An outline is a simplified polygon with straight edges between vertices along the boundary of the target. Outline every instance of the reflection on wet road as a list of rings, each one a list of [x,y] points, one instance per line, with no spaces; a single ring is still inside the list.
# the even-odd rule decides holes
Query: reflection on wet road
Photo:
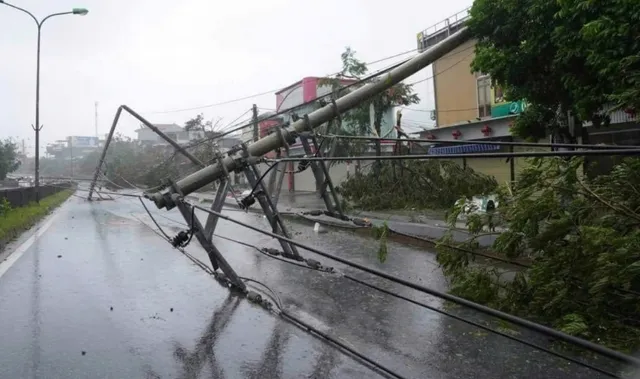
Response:
[[[91,203],[74,198],[59,211],[52,225],[0,279],[0,378],[309,378],[373,378],[381,375],[330,344],[233,295],[151,230],[151,221],[135,198]],[[253,249],[219,238],[213,240],[240,276],[258,279],[278,293],[287,311],[406,377],[415,378],[600,378],[597,374],[499,336],[489,335],[471,326],[373,290],[336,275],[307,270],[259,255]],[[295,238],[306,244],[438,289],[447,287],[432,254],[390,242],[387,262],[376,262],[377,241],[345,232],[314,234],[308,225],[290,223]],[[348,268],[301,250],[303,254],[364,280],[440,308],[444,306],[440,300]],[[273,239],[222,220],[215,233],[259,246],[279,247]],[[152,209],[159,223],[171,235],[181,229],[179,212]],[[228,211],[231,216],[267,228],[263,216]],[[186,250],[206,263],[206,253],[194,242]],[[452,310],[477,321],[489,320],[463,308]]]

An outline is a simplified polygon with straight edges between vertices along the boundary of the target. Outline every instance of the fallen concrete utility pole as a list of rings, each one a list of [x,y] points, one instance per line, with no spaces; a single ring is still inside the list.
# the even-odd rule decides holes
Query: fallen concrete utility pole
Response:
[[[419,71],[454,49],[469,39],[470,35],[468,29],[464,27],[436,45],[403,64],[385,74],[378,80],[370,83],[309,114],[304,118],[295,122],[290,126],[257,141],[248,147],[249,159],[256,159],[273,150],[291,144],[299,133],[312,130],[342,113],[356,107],[364,101],[398,83]],[[185,196],[216,180],[223,178],[226,172],[243,170],[247,163],[242,154],[237,153],[226,157],[223,161],[206,167],[184,178],[176,183],[176,187]],[[170,190],[166,192],[156,192],[145,195],[150,199],[154,201],[157,207],[170,209],[175,207]]]

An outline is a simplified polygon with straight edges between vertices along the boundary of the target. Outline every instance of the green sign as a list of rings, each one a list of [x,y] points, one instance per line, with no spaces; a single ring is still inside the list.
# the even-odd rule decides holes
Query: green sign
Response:
[[[500,117],[522,113],[526,108],[528,104],[523,99],[519,101],[502,103],[502,104],[493,105],[491,111],[491,115],[493,118]]]

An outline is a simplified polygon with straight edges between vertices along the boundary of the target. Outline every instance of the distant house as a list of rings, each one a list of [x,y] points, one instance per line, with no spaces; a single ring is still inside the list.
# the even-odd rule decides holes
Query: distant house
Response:
[[[192,141],[200,139],[205,136],[205,132],[201,130],[195,130],[187,131],[182,127],[174,123],[175,124],[153,124],[156,127],[170,138],[180,144],[186,144]],[[168,143],[153,131],[144,125],[140,125],[142,127],[134,131],[137,133],[137,141],[143,144],[155,146],[164,145],[168,145]]]

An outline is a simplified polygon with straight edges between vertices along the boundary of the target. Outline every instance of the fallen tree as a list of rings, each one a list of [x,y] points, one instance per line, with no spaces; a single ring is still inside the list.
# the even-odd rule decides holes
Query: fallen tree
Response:
[[[517,182],[512,188],[504,186],[499,189],[499,205],[496,211],[499,221],[505,229],[492,246],[493,253],[508,259],[526,258],[531,262],[530,267],[511,271],[510,279],[505,275],[508,271],[491,266],[473,264],[477,256],[472,253],[478,250],[477,237],[486,232],[489,221],[487,215],[470,214],[466,220],[471,237],[463,243],[456,243],[452,235],[452,230],[459,215],[464,212],[464,204],[458,204],[450,213],[448,221],[452,229],[439,241],[437,258],[450,282],[452,293],[492,307],[550,325],[567,333],[602,343],[616,349],[628,351],[638,346],[640,339],[640,245],[640,159],[627,159],[615,167],[610,174],[591,179],[582,176],[583,160],[576,158],[568,161],[562,158],[543,159],[537,158],[528,161]]]
[[[453,161],[439,160],[412,161],[407,162],[399,161],[384,161],[381,166],[380,173],[376,174],[372,170],[364,173],[359,172],[350,177],[339,186],[339,193],[356,208],[367,210],[392,210],[412,208],[419,209],[445,209],[450,207],[461,197],[469,197],[493,193],[498,187],[496,180],[491,176],[476,172],[468,167],[463,167]]]

